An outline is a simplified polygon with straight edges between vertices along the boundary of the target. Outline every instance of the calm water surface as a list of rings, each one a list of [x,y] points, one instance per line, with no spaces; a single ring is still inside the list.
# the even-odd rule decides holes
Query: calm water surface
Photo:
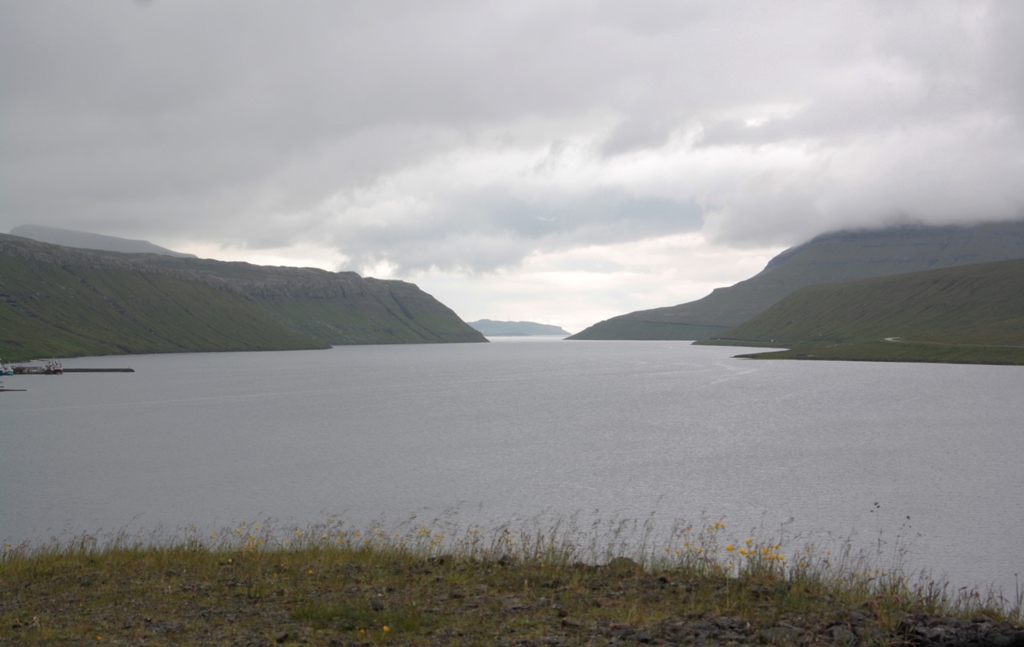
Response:
[[[729,534],[740,538],[757,525],[776,535],[789,518],[788,532],[854,534],[857,542],[912,540],[910,566],[948,575],[957,584],[996,583],[1012,594],[1015,574],[1024,572],[1024,368],[827,362],[757,362],[730,358],[737,349],[690,346],[687,342],[546,342],[513,340],[488,344],[340,347],[328,351],[134,356],[66,360],[65,367],[132,366],[137,373],[7,377],[6,384],[29,392],[0,394],[0,538],[13,543],[68,532],[202,525],[208,527],[269,518],[301,525],[343,513],[351,521],[428,519],[455,508],[462,522],[489,525],[546,514],[671,519],[725,518]]]

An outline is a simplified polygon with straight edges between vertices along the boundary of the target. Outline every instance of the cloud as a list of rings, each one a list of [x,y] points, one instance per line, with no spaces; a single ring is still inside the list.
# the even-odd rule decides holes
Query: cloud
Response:
[[[237,257],[292,258],[410,276],[482,276],[524,271],[537,259],[597,246],[612,250],[701,231],[705,244],[740,250],[774,249],[834,228],[883,224],[904,217],[939,223],[1024,216],[1024,135],[1024,7],[1017,3],[936,1],[745,2],[593,1],[304,3],[192,0],[87,4],[66,0],[0,5],[0,230],[27,223],[91,230]]]

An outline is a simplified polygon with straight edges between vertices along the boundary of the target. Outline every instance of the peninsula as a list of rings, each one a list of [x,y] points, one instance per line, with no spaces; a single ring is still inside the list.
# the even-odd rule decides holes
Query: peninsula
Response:
[[[704,341],[699,344],[782,347],[789,350],[745,356],[758,358],[829,359],[885,361],[914,361],[1001,364],[1024,364],[1024,259],[947,268],[854,281],[807,286],[790,295],[747,322]]]

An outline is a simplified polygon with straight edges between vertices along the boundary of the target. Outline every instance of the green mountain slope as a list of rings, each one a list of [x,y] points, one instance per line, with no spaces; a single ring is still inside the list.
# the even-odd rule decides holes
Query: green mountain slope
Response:
[[[487,341],[449,309],[410,283],[362,278],[353,273],[335,273],[305,268],[280,268],[146,254],[123,254],[66,248],[0,234],[0,357],[11,361],[36,357],[127,353],[324,348],[332,344],[404,343]]]
[[[852,280],[978,263],[1024,258],[1024,221],[1001,223],[989,223],[968,227],[896,227],[879,230],[843,231],[824,235],[779,254],[758,275],[727,288],[719,288],[703,299],[675,306],[635,312],[600,322],[569,339],[705,339],[747,321],[795,291],[808,285]]]
[[[1024,258],[839,283],[808,286],[792,294],[754,318],[703,343],[782,346],[791,348],[787,356],[812,355],[816,358],[924,360],[945,357],[935,361],[999,361],[1017,363],[1014,358],[1024,359]]]

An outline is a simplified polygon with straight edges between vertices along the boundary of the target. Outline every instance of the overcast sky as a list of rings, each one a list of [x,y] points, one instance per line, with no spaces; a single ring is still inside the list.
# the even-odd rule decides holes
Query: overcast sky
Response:
[[[415,282],[464,317],[542,321],[575,330],[619,313],[689,301],[754,274],[777,252],[827,230],[901,222],[949,223],[1024,217],[1024,1],[643,1],[385,2],[122,0],[0,1],[0,232],[27,223],[137,238],[211,258],[341,269]]]

